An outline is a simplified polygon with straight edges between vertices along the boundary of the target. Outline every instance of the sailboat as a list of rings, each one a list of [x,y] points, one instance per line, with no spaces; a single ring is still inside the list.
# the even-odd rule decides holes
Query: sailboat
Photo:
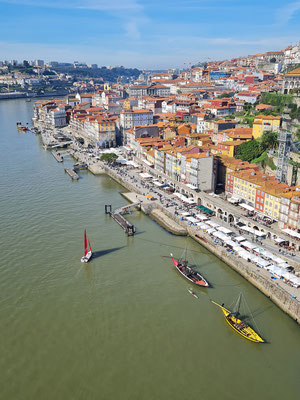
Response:
[[[172,252],[171,255],[170,253],[173,264],[178,271],[187,279],[191,282],[199,286],[205,287],[209,287],[210,285],[206,279],[197,271],[195,269],[188,265],[188,262],[186,258],[186,248],[185,250],[185,256],[179,259],[174,258]]]
[[[85,262],[85,263],[89,262],[92,256],[92,251],[89,239],[88,238],[85,229],[84,234],[84,255],[85,256],[81,257],[81,262]],[[89,247],[89,251],[88,249]]]
[[[228,324],[238,333],[248,340],[258,343],[263,343],[264,341],[260,336],[260,335],[253,330],[247,323],[243,321],[239,318],[240,314],[240,312],[239,314],[241,304],[242,294],[240,294],[237,301],[236,306],[237,311],[234,312],[229,310],[224,307],[224,304],[221,305],[213,301],[211,302],[214,304],[221,308],[221,309]]]

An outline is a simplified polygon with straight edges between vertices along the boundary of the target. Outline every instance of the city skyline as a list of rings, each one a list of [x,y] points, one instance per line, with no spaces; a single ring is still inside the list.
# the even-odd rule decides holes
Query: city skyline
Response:
[[[300,1],[290,2],[284,6],[278,0],[274,0],[271,9],[267,1],[246,1],[241,4],[235,0],[224,2],[217,0],[213,5],[206,1],[188,1],[183,5],[178,1],[152,1],[150,5],[145,1],[130,0],[125,3],[115,0],[108,2],[100,0],[48,1],[40,2],[36,0],[14,0],[10,1],[0,0],[0,10],[2,16],[0,50],[3,59],[40,59],[70,62],[75,60],[102,65],[121,65],[140,68],[159,69],[183,67],[184,63],[204,61],[211,59],[224,59],[273,50],[280,50],[299,39]]]

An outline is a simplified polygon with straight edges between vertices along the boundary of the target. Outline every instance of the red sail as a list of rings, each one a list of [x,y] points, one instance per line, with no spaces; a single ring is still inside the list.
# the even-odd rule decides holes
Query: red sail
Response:
[[[84,232],[84,248],[85,252],[84,250],[84,255],[86,256],[88,252],[87,245],[87,240],[86,229]]]
[[[88,240],[89,247],[91,254],[92,252],[92,251],[89,239]]]

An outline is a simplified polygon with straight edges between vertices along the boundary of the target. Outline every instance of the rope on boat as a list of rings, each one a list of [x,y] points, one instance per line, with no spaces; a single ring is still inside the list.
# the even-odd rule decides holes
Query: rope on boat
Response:
[[[256,329],[260,336],[261,338],[262,336],[262,335],[255,321],[254,317],[248,304],[246,301],[245,297],[243,296],[244,301],[247,307],[252,319]]]

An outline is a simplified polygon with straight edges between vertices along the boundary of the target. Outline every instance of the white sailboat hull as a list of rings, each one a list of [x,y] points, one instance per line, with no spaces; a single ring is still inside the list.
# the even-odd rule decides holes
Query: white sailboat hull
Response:
[[[81,258],[81,262],[85,263],[89,262],[92,256],[92,252],[90,250],[86,255]]]

